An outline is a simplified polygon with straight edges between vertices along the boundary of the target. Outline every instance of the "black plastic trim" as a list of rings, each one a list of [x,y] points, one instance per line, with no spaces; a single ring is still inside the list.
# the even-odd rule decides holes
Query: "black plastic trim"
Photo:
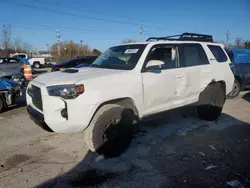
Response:
[[[154,40],[158,41],[161,40],[165,40],[176,41],[174,40],[181,41],[191,41],[208,42],[214,42],[213,37],[212,35],[203,34],[193,33],[189,33],[185,32],[187,33],[182,33],[181,35],[177,35],[162,37],[151,37],[147,39],[147,41]]]
[[[34,109],[34,108],[29,105],[27,107],[27,111],[31,119],[39,126],[45,130],[49,132],[53,132],[53,130],[49,128],[47,124],[45,123],[44,119],[44,115],[38,111]]]

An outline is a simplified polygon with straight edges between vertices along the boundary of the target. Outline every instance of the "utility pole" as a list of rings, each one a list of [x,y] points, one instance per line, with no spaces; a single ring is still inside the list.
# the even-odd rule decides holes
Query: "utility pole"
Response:
[[[227,29],[226,36],[227,48],[229,47],[229,31]]]
[[[46,44],[48,51],[48,56],[49,58],[50,54],[49,44]]]
[[[58,30],[56,30],[57,46],[58,48],[58,56],[60,56],[60,31]]]
[[[140,22],[139,36],[139,39],[141,42],[143,29],[142,27],[142,23]]]

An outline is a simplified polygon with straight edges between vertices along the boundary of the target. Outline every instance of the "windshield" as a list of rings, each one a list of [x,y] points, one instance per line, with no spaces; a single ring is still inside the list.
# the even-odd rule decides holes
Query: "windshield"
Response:
[[[145,44],[136,44],[134,45],[124,45],[112,47],[110,48],[98,57],[90,66],[91,67],[107,68],[112,69],[128,70],[132,70],[136,65],[140,57],[146,46]]]

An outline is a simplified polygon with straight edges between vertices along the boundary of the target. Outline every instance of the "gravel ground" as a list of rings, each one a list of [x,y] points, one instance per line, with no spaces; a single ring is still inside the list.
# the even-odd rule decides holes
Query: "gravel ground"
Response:
[[[0,115],[0,124],[1,128],[0,135],[0,187],[107,187],[210,187],[232,187],[228,184],[240,183],[242,187],[250,187],[250,104],[250,93],[244,91],[239,98],[232,100],[227,100],[222,115],[218,121],[212,122],[203,121],[196,118],[193,108],[184,108],[167,112],[146,121],[140,123],[138,131],[129,149],[122,156],[112,159],[106,159],[91,152],[85,147],[82,134],[63,134],[47,133],[33,123],[26,114],[24,101],[20,98],[20,105]]]

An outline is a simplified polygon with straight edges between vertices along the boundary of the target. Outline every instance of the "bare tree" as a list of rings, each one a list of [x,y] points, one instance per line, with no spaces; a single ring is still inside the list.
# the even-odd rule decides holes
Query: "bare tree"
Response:
[[[88,45],[82,45],[82,46],[72,41],[63,41],[61,42],[60,43],[60,49],[61,49],[60,53],[60,57],[58,57],[57,47],[57,43],[51,45],[50,51],[52,56],[57,57],[58,61],[69,59],[74,58],[72,57],[82,56],[86,56],[94,54],[92,50]]]
[[[8,56],[9,54],[8,55],[8,50],[10,45],[11,37],[11,25],[3,25],[2,28],[2,44],[3,48],[5,51],[5,55]]]
[[[23,43],[22,46],[22,50],[27,53],[31,53],[32,49],[32,45],[28,43]]]
[[[21,52],[22,50],[22,43],[21,39],[17,38],[15,38],[13,42],[13,45],[15,52]]]
[[[242,39],[243,38],[238,37],[236,38],[235,39],[235,47],[239,48],[243,46]]]
[[[246,49],[250,49],[250,41],[245,41],[244,46]]]

